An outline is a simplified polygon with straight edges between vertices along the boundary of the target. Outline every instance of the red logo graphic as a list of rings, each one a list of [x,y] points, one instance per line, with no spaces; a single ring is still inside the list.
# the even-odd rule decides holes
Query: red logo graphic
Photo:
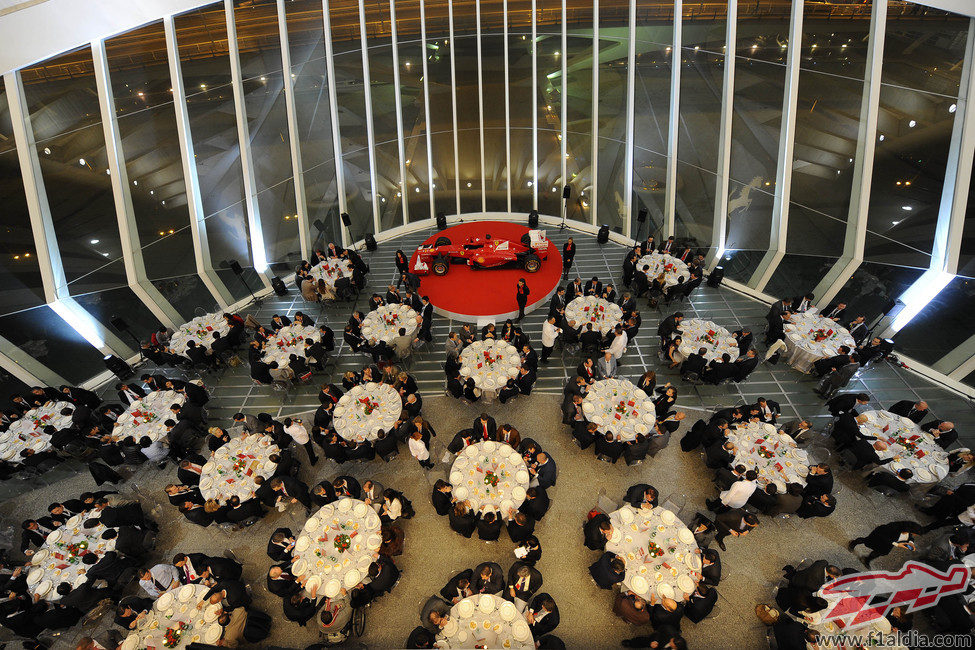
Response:
[[[963,592],[966,588],[971,575],[971,569],[964,565],[953,565],[945,573],[921,562],[909,561],[898,572],[872,571],[847,575],[827,583],[821,590],[821,596],[830,602],[829,609],[822,619],[834,621],[841,629],[853,629],[884,617],[894,607],[905,607],[908,613],[930,607],[938,603],[942,597]]]

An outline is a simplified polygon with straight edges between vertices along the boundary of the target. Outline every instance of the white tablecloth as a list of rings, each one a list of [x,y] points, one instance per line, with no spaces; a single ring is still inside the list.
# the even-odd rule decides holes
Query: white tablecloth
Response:
[[[833,609],[839,600],[836,596],[825,597],[821,588],[816,595],[826,600],[828,604],[826,608],[798,620],[807,622],[808,627],[821,635],[818,647],[823,649],[850,650],[859,650],[860,646],[831,644],[825,641],[831,636],[846,634],[867,638],[872,632],[877,639],[879,634],[889,635],[893,632],[889,621],[884,616],[862,626],[852,629],[840,627],[835,621],[823,621],[822,616]],[[883,646],[892,650],[907,650],[907,647],[901,644],[892,644]]]
[[[460,355],[461,366],[460,373],[464,379],[469,377],[474,379],[475,386],[486,391],[495,391],[504,386],[509,378],[517,377],[521,367],[521,357],[515,347],[506,341],[489,339],[473,342],[462,351]]]
[[[212,333],[215,331],[220,332],[221,337],[226,336],[230,329],[222,314],[209,314],[197,317],[179,327],[172,335],[169,346],[176,354],[186,356],[187,343],[192,340],[198,344],[202,343],[209,349],[213,341]]]
[[[337,273],[340,269],[344,277],[351,279],[353,271],[353,266],[347,259],[341,258],[329,258],[311,268],[310,274],[316,281],[320,279],[324,281],[330,288],[334,289],[335,280],[338,278]]]
[[[197,605],[209,590],[207,586],[199,584],[189,584],[165,592],[156,599],[150,612],[140,623],[135,630],[131,631],[121,645],[119,650],[134,650],[152,647],[163,650],[167,631],[178,631],[181,623],[185,626],[181,631],[178,642],[173,648],[185,648],[194,642],[215,645],[223,633],[223,629],[218,622],[221,606],[208,604],[198,609]]]
[[[587,324],[591,322],[596,330],[605,335],[621,322],[622,316],[622,310],[618,305],[594,296],[579,296],[570,301],[566,307],[564,314],[567,321],[574,321],[577,327],[585,331]]]
[[[394,304],[390,305],[384,305],[370,312],[364,317],[361,329],[363,337],[367,340],[372,339],[381,340],[388,343],[394,338],[398,336],[398,329],[404,328],[407,335],[412,336],[416,332],[418,313],[410,307],[402,304]]]
[[[291,324],[278,330],[266,343],[263,361],[268,364],[275,360],[281,368],[290,364],[290,355],[294,354],[300,357],[305,357],[305,339],[310,338],[317,342],[321,340],[320,330],[311,326],[305,327],[295,324]]]
[[[332,424],[336,432],[343,438],[350,441],[359,442],[365,440],[375,440],[380,429],[390,432],[390,428],[394,425],[403,409],[401,396],[391,385],[384,383],[369,382],[355,386],[341,397],[335,407]]]
[[[43,428],[50,425],[59,430],[70,425],[71,421],[71,415],[61,415],[61,411],[66,408],[70,408],[73,412],[74,406],[67,402],[58,401],[41,406],[26,412],[22,418],[11,423],[7,431],[0,434],[0,459],[16,464],[20,461],[20,453],[26,449],[31,448],[39,453],[50,449],[50,436],[42,432]]]
[[[115,548],[116,539],[102,540],[101,536],[108,528],[100,523],[90,529],[85,529],[83,524],[90,518],[98,518],[98,512],[89,512],[71,517],[64,525],[52,531],[44,545],[31,556],[27,574],[27,587],[31,595],[39,595],[42,599],[53,602],[59,600],[62,596],[55,591],[60,583],[67,582],[77,587],[87,582],[87,576],[80,572],[90,567],[83,563],[83,557],[91,552],[100,557]]]
[[[723,354],[727,352],[733,361],[739,357],[739,349],[737,340],[733,338],[729,330],[710,321],[701,319],[685,319],[680,325],[679,329],[683,332],[679,352],[683,360],[703,347],[707,349],[705,357],[708,362],[714,359],[720,360]]]
[[[453,496],[460,501],[468,500],[476,513],[483,505],[499,512],[501,516],[507,517],[509,509],[517,509],[524,501],[530,478],[527,466],[521,455],[508,444],[491,441],[484,441],[467,447],[458,455],[451,468],[449,479],[453,487]],[[488,482],[489,474],[498,478],[497,484],[493,486]]]
[[[477,647],[498,648],[534,648],[534,642],[528,622],[512,602],[494,595],[482,594],[463,599],[451,607],[448,622],[437,635],[435,647],[442,648],[473,648]]]
[[[653,403],[642,390],[630,381],[623,379],[604,379],[593,383],[583,401],[583,412],[587,420],[596,424],[602,432],[609,431],[627,441],[633,440],[639,432],[646,435],[654,428],[655,418],[655,409]]]
[[[888,450],[876,452],[882,461],[896,456],[900,458],[882,466],[894,472],[904,468],[911,469],[914,475],[910,483],[935,483],[946,477],[948,473],[947,453],[938,446],[933,437],[909,419],[883,410],[866,411],[858,417],[859,429],[862,434],[874,437],[888,444]],[[882,430],[887,426],[887,431]]]
[[[653,252],[640,258],[636,265],[637,272],[642,272],[643,267],[648,264],[650,268],[646,273],[648,279],[652,282],[662,271],[665,275],[665,286],[668,287],[676,285],[680,276],[686,282],[690,275],[686,264],[673,256],[656,252]]]
[[[615,530],[605,549],[615,553],[623,558],[627,570],[623,583],[626,588],[646,599],[653,593],[682,602],[683,594],[693,592],[701,578],[701,558],[699,549],[691,531],[678,519],[674,513],[659,506],[652,509],[635,509],[627,504],[608,515]],[[651,555],[651,543],[655,544],[654,553],[663,553],[658,555]]]
[[[804,313],[792,315],[790,321],[784,324],[788,356],[787,361],[793,367],[803,372],[810,372],[814,362],[820,359],[835,356],[839,353],[839,346],[848,345],[853,350],[855,343],[847,330],[831,320],[816,314]]]
[[[307,520],[295,543],[292,571],[297,578],[307,577],[306,590],[310,592],[315,584],[319,584],[318,593],[333,598],[343,587],[350,591],[365,579],[370,565],[378,556],[378,550],[381,545],[380,520],[374,509],[362,501],[348,498],[324,506]],[[335,544],[348,545],[343,551]]]
[[[174,403],[182,405],[185,400],[185,396],[174,391],[164,390],[151,392],[146,397],[132,403],[124,414],[119,416],[112,433],[114,439],[121,440],[128,436],[133,436],[138,443],[142,436],[147,436],[154,442],[166,437],[166,431],[164,423],[167,419],[176,419],[170,408]]]
[[[745,425],[739,423],[733,431],[729,431],[728,439],[735,444],[737,449],[732,465],[742,464],[748,469],[755,469],[759,476],[759,483],[763,485],[773,481],[780,493],[784,493],[788,483],[798,483],[805,486],[809,463],[806,451],[798,448],[794,439],[787,435],[778,433],[774,425],[767,423],[754,423],[750,422]]]
[[[265,480],[271,478],[278,464],[269,460],[269,456],[280,451],[268,435],[250,435],[246,439],[234,438],[217,449],[210,460],[203,467],[200,482],[200,491],[204,499],[214,499],[222,503],[236,495],[242,502],[252,498],[257,487],[253,479],[260,474]]]

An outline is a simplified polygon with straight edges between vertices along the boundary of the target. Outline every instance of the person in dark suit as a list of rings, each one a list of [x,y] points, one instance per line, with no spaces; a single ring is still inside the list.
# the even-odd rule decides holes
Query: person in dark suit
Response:
[[[576,251],[576,245],[575,245],[572,237],[570,236],[562,248],[563,272],[563,278],[567,277],[570,269],[571,269]]]
[[[914,402],[910,400],[903,400],[896,403],[887,410],[897,415],[906,417],[916,424],[921,424],[922,420],[928,415],[929,411],[927,403],[923,401]]]
[[[337,498],[348,497],[355,499],[359,499],[361,495],[362,491],[361,485],[357,479],[349,475],[341,475],[334,480],[332,484]]]
[[[884,469],[878,468],[870,473],[867,477],[866,484],[870,488],[879,490],[888,489],[898,493],[907,493],[910,488],[908,482],[913,476],[913,471],[907,468],[903,468],[894,473],[892,473]]]
[[[776,497],[778,490],[777,486],[773,483],[769,483],[762,489],[756,489],[748,498],[747,503],[755,507],[764,514],[770,514],[775,507],[777,506],[778,502]]]
[[[830,373],[851,362],[850,357],[850,348],[844,345],[839,348],[837,355],[817,360],[813,364],[814,372],[816,376],[821,378]]]
[[[613,527],[607,515],[600,513],[589,519],[583,524],[584,545],[591,550],[604,550],[608,539],[613,534]]]
[[[583,289],[583,293],[585,296],[600,295],[602,292],[602,284],[596,276],[593,276],[592,279],[586,282]]]
[[[828,465],[823,464],[811,465],[809,468],[809,473],[806,478],[806,483],[805,494],[831,494],[833,487],[833,475]]]
[[[275,530],[269,540],[267,547],[267,554],[274,562],[289,562],[294,548],[295,537],[289,528],[282,527]]]
[[[836,499],[831,495],[827,494],[813,495],[805,495],[802,504],[798,509],[796,514],[801,518],[805,518],[824,517],[830,515],[835,510],[836,504]]]
[[[591,576],[597,585],[602,589],[611,589],[613,585],[622,581],[625,575],[625,565],[622,559],[614,553],[610,552],[605,552],[598,560],[589,566],[589,571]]]
[[[735,452],[735,447],[732,442],[728,441],[723,443],[715,443],[705,449],[705,462],[707,467],[711,469],[715,469],[729,466],[734,458]]]
[[[482,594],[500,594],[504,589],[505,585],[503,572],[501,568],[497,563],[489,562],[485,562],[475,567],[474,576],[471,587],[475,593]]]
[[[794,571],[788,579],[789,585],[803,590],[810,594],[814,594],[826,583],[842,576],[842,572],[839,567],[830,564],[825,560],[817,560],[808,567],[804,569]]]
[[[101,579],[105,580],[113,589],[119,589],[123,586],[121,581],[128,569],[138,566],[138,560],[127,558],[115,551],[109,551],[100,557],[93,553],[89,553],[83,557],[83,562],[87,567],[86,575],[91,582]]]
[[[456,532],[467,538],[471,537],[477,525],[475,515],[466,502],[456,502],[453,509],[449,514],[449,520],[450,528]]]
[[[542,574],[532,566],[523,562],[515,561],[509,570],[507,580],[507,591],[504,598],[514,602],[519,600],[526,604],[543,584]]]
[[[538,639],[554,630],[558,625],[560,621],[559,610],[553,598],[548,593],[542,593],[535,596],[531,602],[525,613],[531,631],[534,638]]]
[[[740,537],[745,535],[758,525],[758,519],[753,515],[745,512],[739,509],[730,509],[716,516],[715,523],[718,532],[714,538],[721,550],[726,550],[723,540],[728,536]]]
[[[534,532],[535,520],[522,512],[516,512],[506,524],[508,534],[511,541],[517,544],[521,543],[530,538]]]
[[[292,595],[299,592],[302,588],[299,584],[295,576],[289,571],[287,566],[283,565],[274,565],[269,570],[266,579],[266,587],[269,592],[282,598],[287,599]]]
[[[664,347],[665,342],[669,340],[676,334],[680,333],[680,325],[683,320],[684,316],[682,312],[677,312],[665,318],[658,327],[657,333],[661,339],[661,347]]]
[[[731,361],[731,356],[727,353],[723,353],[720,359],[713,359],[708,365],[706,370],[704,371],[703,380],[708,383],[716,385],[725,380],[733,378],[737,373],[737,369]]]
[[[709,585],[713,586],[719,584],[722,571],[720,555],[716,549],[704,549],[701,556],[702,564],[702,581]]]
[[[831,319],[837,322],[843,320],[846,312],[847,303],[839,301],[841,302],[831,303],[820,312],[820,315],[826,318]]]
[[[856,414],[855,407],[869,405],[869,395],[865,393],[842,393],[833,397],[826,402],[826,407],[835,418],[842,414],[852,412]]]
[[[612,464],[616,462],[624,452],[625,447],[620,435],[614,436],[612,432],[607,431],[604,435],[595,436],[595,452],[598,458],[609,460]]]
[[[716,603],[718,594],[716,590],[702,581],[691,595],[685,604],[684,615],[695,624],[699,623],[707,617],[712,611]]]
[[[865,317],[861,315],[853,319],[847,326],[850,335],[853,339],[857,347],[859,347],[865,339],[869,331],[865,321]]]
[[[954,422],[943,420],[932,420],[919,427],[924,431],[928,432],[935,440],[939,447],[946,450],[958,440],[958,434],[954,427]]]
[[[853,539],[848,545],[849,551],[854,551],[857,545],[864,545],[872,551],[863,561],[864,565],[869,568],[872,561],[878,557],[886,555],[896,547],[912,551],[916,550],[914,539],[916,535],[921,534],[923,528],[918,524],[911,521],[895,521],[885,524],[879,525],[866,536]]]
[[[465,569],[451,578],[440,591],[440,595],[450,604],[455,604],[463,599],[475,595],[471,585],[471,581],[473,577],[473,570],[469,569]]]
[[[557,469],[554,460],[547,454],[543,452],[538,452],[535,462],[529,465],[529,472],[537,479],[538,487],[546,490],[555,485],[557,478]]]
[[[700,378],[707,364],[706,355],[707,349],[703,347],[696,353],[689,355],[680,366],[680,373],[683,378],[692,373],[696,374]]]
[[[503,521],[494,511],[488,511],[478,518],[476,526],[479,539],[486,541],[495,541],[499,539]]]
[[[550,500],[545,490],[538,487],[530,487],[526,492],[526,497],[519,509],[522,512],[537,521],[542,519],[550,506]]]
[[[755,350],[748,350],[745,354],[732,363],[735,373],[731,378],[736,382],[744,381],[757,367],[760,360],[757,356]]]
[[[486,413],[482,413],[476,420],[475,418],[472,428],[475,438],[480,441],[494,440],[496,436],[497,425],[495,419]]]

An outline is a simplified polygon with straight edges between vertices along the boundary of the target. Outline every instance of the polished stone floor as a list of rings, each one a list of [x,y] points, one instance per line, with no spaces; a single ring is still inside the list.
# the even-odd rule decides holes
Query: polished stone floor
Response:
[[[598,556],[582,546],[581,524],[600,493],[617,502],[630,484],[649,481],[689,519],[715,493],[699,453],[681,453],[676,434],[668,448],[640,467],[610,466],[572,444],[559,416],[559,393],[579,359],[557,356],[541,370],[536,392],[505,405],[493,404],[485,408],[500,421],[508,421],[550,451],[559,468],[559,482],[551,492],[553,507],[536,529],[544,550],[538,567],[544,576],[544,588],[559,604],[562,622],[555,632],[572,648],[615,648],[623,638],[646,632],[623,623],[611,615],[612,594],[596,589],[585,569]],[[697,625],[686,622],[683,631],[691,648],[752,648],[764,645],[764,630],[752,613],[755,603],[768,601],[782,565],[820,556],[844,566],[860,566],[845,546],[849,538],[867,533],[877,523],[915,516],[908,500],[887,498],[865,489],[858,473],[837,468],[837,511],[826,520],[764,519],[753,535],[730,542],[722,557],[724,571],[716,615]],[[510,541],[490,543],[464,539],[450,532],[446,519],[437,516],[429,502],[430,485],[447,470],[442,464],[425,473],[407,453],[392,461],[338,466],[328,461],[302,467],[300,478],[310,484],[344,472],[402,490],[415,504],[416,518],[402,523],[407,536],[405,554],[396,560],[404,575],[394,591],[369,608],[363,645],[379,648],[401,647],[418,620],[419,606],[457,571],[491,559],[507,568],[513,560]],[[187,524],[162,496],[162,487],[175,478],[172,470],[141,469],[121,486],[122,493],[139,499],[162,525],[152,562],[165,561],[177,552],[230,550],[245,563],[245,579],[251,584],[256,604],[276,618],[272,635],[262,646],[301,648],[317,640],[317,632],[284,620],[279,600],[266,592],[263,576],[271,563],[263,552],[269,535],[277,526],[301,527],[305,513],[273,513],[251,528],[235,533]],[[669,311],[648,310],[642,303],[643,329],[624,357],[623,375],[637,378],[647,367],[657,370],[660,383],[669,380],[679,385],[679,406],[688,412],[688,424],[711,409],[765,396],[780,401],[786,418],[797,414],[825,425],[821,402],[811,390],[813,382],[786,366],[760,367],[747,382],[716,387],[685,386],[656,360],[656,325]],[[306,415],[317,406],[317,384],[331,377],[323,375],[286,393],[253,384],[243,367],[204,378],[213,395],[210,420],[219,425],[235,411]],[[42,514],[49,502],[93,488],[91,477],[70,462],[33,482],[7,481],[0,507],[0,538],[11,548],[19,546],[19,521]],[[901,368],[886,364],[864,371],[851,388],[868,391],[880,406],[902,399],[926,398],[936,416],[954,419],[963,436],[972,429],[975,413],[969,402]],[[452,433],[467,426],[482,407],[464,405],[443,396],[441,340],[455,324],[437,317],[434,343],[410,364],[424,397],[424,414],[439,433],[433,451],[436,459]],[[724,326],[750,326],[760,340],[766,307],[729,290],[702,288],[682,308],[685,313],[707,317]],[[598,246],[593,238],[573,232],[579,249],[575,268],[584,276],[617,277],[624,249],[614,245]],[[369,287],[383,288],[393,277],[392,252],[398,247],[408,251],[429,234],[424,232],[385,245],[365,257],[373,267]],[[305,308],[293,290],[286,298],[273,297],[247,312],[266,322],[272,314]],[[340,351],[331,378],[365,363],[366,357]],[[819,435],[809,445],[814,459],[836,461],[830,445]],[[326,309],[324,318],[340,334],[351,307]],[[527,316],[524,323],[533,341],[539,341],[542,312]],[[71,647],[82,631],[72,628],[56,638],[57,647]],[[893,554],[874,564],[884,569],[899,566],[907,554]],[[560,245],[567,233],[549,232]]]

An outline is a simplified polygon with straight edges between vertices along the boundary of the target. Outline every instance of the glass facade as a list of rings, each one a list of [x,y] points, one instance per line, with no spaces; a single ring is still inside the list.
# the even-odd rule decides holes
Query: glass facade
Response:
[[[156,316],[129,287],[120,218],[135,230],[146,278],[184,319],[218,302],[198,273],[200,259],[228,297],[242,300],[264,284],[255,269],[254,242],[262,242],[270,272],[287,278],[302,255],[300,233],[307,231],[312,249],[433,219],[437,214],[531,211],[588,225],[605,224],[623,237],[673,236],[704,254],[723,248],[726,277],[756,289],[760,265],[780,233],[771,232],[780,208],[787,227],[780,259],[762,290],[777,297],[810,291],[850,258],[843,245],[858,226],[865,231],[855,270],[833,287],[854,311],[875,318],[937,260],[936,236],[945,225],[952,137],[965,104],[966,39],[971,19],[905,2],[889,3],[884,24],[872,25],[873,3],[805,3],[801,42],[790,42],[790,6],[778,3],[685,3],[676,22],[673,0],[470,0],[389,2],[288,0],[282,34],[276,0],[237,0],[207,4],[173,18],[176,58],[170,61],[163,19],[104,40],[107,68],[132,214],[117,214],[91,45],[19,70],[22,103],[66,283],[60,289],[107,328],[122,310],[139,337],[158,325]],[[0,335],[61,375],[79,381],[100,371],[100,352],[69,331],[47,305],[6,87],[0,95],[0,196],[5,207]],[[928,310],[897,335],[902,351],[931,366],[970,339],[963,323],[975,267],[975,226],[963,224],[961,241],[950,243],[958,275],[929,307],[948,315],[950,333],[934,342],[925,338]],[[867,93],[870,43],[882,32],[877,131],[861,125]],[[784,97],[790,56],[798,60],[792,160],[781,160]],[[873,180],[863,215],[854,203],[857,165],[867,165]],[[792,175],[789,201],[777,208],[777,180],[786,169]],[[172,65],[181,72],[186,106],[174,105]],[[856,161],[862,137],[876,138],[873,160]],[[235,89],[231,58],[239,55],[241,85]],[[185,135],[194,155],[185,166],[180,140]],[[294,91],[294,119],[288,114],[287,85]],[[241,279],[230,270],[233,260],[245,269]],[[343,228],[340,213],[350,214],[351,228]],[[193,242],[197,225],[206,239]]]

